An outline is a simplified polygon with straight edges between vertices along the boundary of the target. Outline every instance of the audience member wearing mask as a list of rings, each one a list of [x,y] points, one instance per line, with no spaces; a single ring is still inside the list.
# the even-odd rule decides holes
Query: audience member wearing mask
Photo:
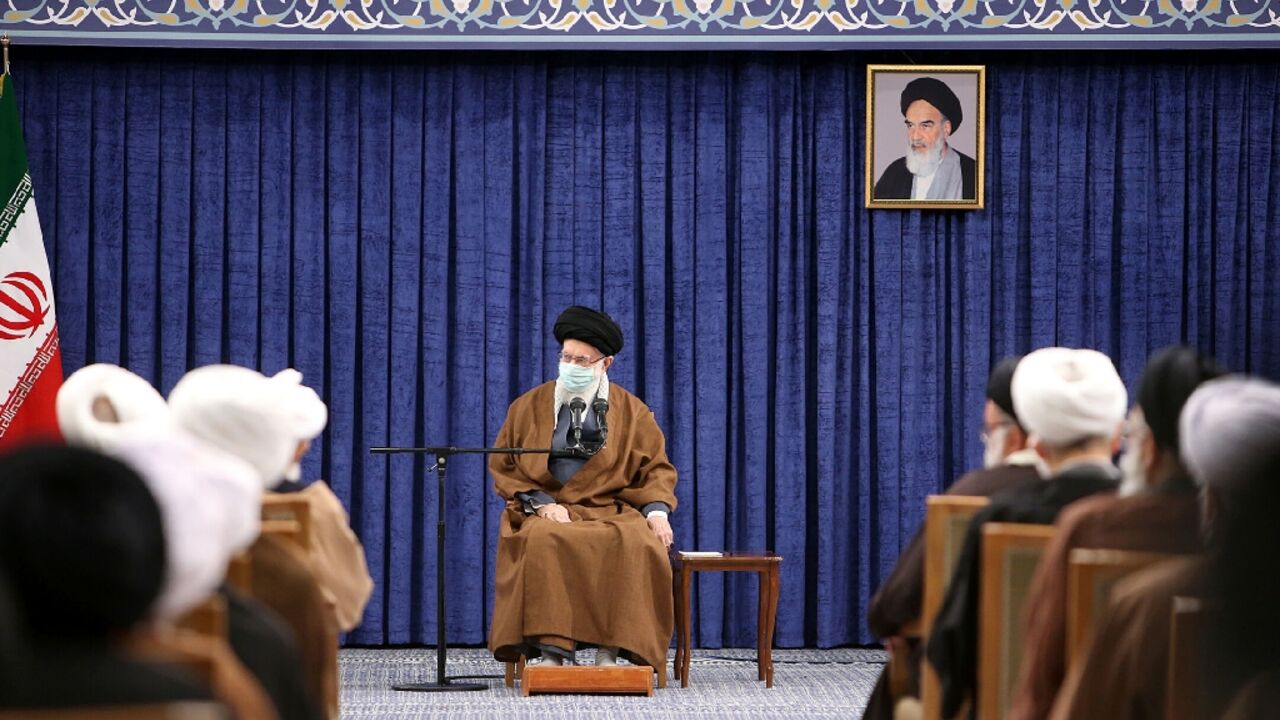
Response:
[[[977,706],[976,687],[977,648],[982,526],[988,522],[1052,524],[1063,507],[1086,496],[1117,489],[1119,472],[1110,460],[1119,447],[1119,434],[1127,403],[1126,390],[1109,358],[1097,351],[1046,347],[1028,354],[1017,364],[1011,386],[1014,407],[1021,422],[1031,435],[1031,443],[1047,467],[1046,481],[1023,486],[992,496],[991,503],[976,515],[967,530],[951,583],[928,641],[926,655],[938,673],[942,689],[942,710],[945,717],[955,716],[967,698]]]
[[[1199,516],[1195,485],[1179,457],[1178,417],[1188,397],[1199,385],[1222,374],[1216,363],[1188,347],[1170,347],[1155,354],[1148,363],[1139,382],[1134,406],[1128,416],[1125,448],[1120,463],[1122,478],[1119,494],[1106,493],[1081,500],[1065,509],[1056,522],[1058,528],[1039,565],[1028,596],[1024,654],[1009,716],[1014,719],[1038,720],[1047,716],[1066,674],[1066,632],[1068,559],[1073,548],[1099,548],[1185,555],[1200,551]]]
[[[1027,433],[1019,422],[1012,403],[1011,385],[1013,374],[1020,357],[1010,357],[1000,362],[989,375],[983,412],[984,467],[965,474],[945,492],[950,495],[987,496],[1039,481],[1038,456],[1027,444]],[[868,611],[868,625],[873,633],[891,647],[898,643],[906,646],[909,672],[906,695],[919,698],[919,663],[921,659],[921,644],[917,639],[902,637],[903,628],[920,620],[923,600],[924,533],[923,527],[918,530],[900,557],[892,572],[871,600]],[[876,683],[864,713],[864,718],[892,718],[894,709],[888,685],[888,667]]]
[[[1242,704],[1232,709],[1240,718],[1250,704],[1264,702],[1269,691],[1266,682],[1278,674],[1276,648],[1280,646],[1280,618],[1274,610],[1280,601],[1279,525],[1274,518],[1280,499],[1280,386],[1261,380],[1232,376],[1205,383],[1190,396],[1181,414],[1179,432],[1183,462],[1194,480],[1201,485],[1201,520],[1207,549],[1203,555],[1166,561],[1128,577],[1114,588],[1109,606],[1099,624],[1084,662],[1072,669],[1055,703],[1052,718],[1122,717],[1139,719],[1164,717],[1170,642],[1170,619],[1175,596],[1201,597],[1207,600],[1209,623],[1201,635],[1204,652],[1198,694],[1202,703],[1198,716],[1216,718],[1235,701]]]

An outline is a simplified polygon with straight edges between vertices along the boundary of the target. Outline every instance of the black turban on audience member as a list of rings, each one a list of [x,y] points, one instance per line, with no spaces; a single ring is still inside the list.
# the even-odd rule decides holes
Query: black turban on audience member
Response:
[[[986,397],[990,400],[1001,410],[1021,426],[1013,404],[1011,389],[1012,378],[1021,356],[1013,356],[1004,359],[997,364],[990,373],[986,389]]]
[[[32,635],[103,642],[116,633],[130,629],[147,615],[162,586],[166,554],[158,505],[139,476],[123,463],[84,448],[27,448],[0,459],[0,569],[9,581],[12,596]]]
[[[946,83],[936,78],[930,77],[921,77],[909,82],[904,89],[901,96],[901,111],[904,117],[909,106],[917,100],[924,100],[937,109],[951,123],[951,132],[955,132],[959,127],[963,119],[963,111],[958,98]]]
[[[1188,398],[1200,384],[1225,374],[1223,370],[1211,359],[1188,347],[1172,346],[1157,352],[1148,362],[1140,379],[1135,401],[1142,409],[1145,422],[1159,448],[1175,451],[1179,450],[1178,425],[1180,413]]]
[[[623,348],[623,337],[621,328],[609,315],[583,306],[575,305],[566,309],[556,320],[553,331],[557,341],[562,343],[567,339],[575,339],[586,343],[594,347],[606,356],[616,355]]]

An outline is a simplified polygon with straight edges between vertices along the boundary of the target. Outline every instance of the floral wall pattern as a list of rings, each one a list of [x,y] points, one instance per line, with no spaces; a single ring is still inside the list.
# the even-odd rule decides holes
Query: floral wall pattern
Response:
[[[1280,47],[1280,17],[1275,0],[0,0],[0,28],[19,41],[44,43],[149,44],[181,42],[209,46],[258,44],[320,47],[346,44],[430,47],[629,46],[644,43],[658,46],[740,48],[782,43],[797,47],[923,47],[1044,46],[1046,41],[1065,47],[1121,45],[1151,47],[1196,46]]]

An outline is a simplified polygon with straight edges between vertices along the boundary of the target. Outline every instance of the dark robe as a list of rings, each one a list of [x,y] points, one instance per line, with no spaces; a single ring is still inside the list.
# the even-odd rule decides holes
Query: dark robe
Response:
[[[907,168],[905,156],[896,160],[887,167],[874,187],[873,200],[897,199],[904,200],[912,199],[912,186],[914,177]],[[976,200],[976,160],[950,147],[949,151],[955,152],[959,158],[962,178],[962,200]],[[930,200],[936,202],[941,200]]]
[[[923,601],[924,551],[924,528],[920,527],[915,534],[890,574],[870,602],[867,620],[871,632],[881,639],[899,635],[903,627],[920,619]],[[1029,465],[1002,465],[993,468],[971,471],[955,482],[944,494],[957,496],[988,496],[1040,481],[1036,467]],[[864,710],[863,718],[892,718],[893,710],[888,683],[888,666],[880,675]],[[919,697],[919,639],[909,638],[908,694]]]
[[[1072,668],[1056,699],[1051,717],[1055,720],[1110,718],[1125,718],[1129,720],[1158,720],[1164,717],[1171,632],[1171,621],[1174,598],[1180,596],[1201,597],[1206,583],[1206,564],[1200,556],[1165,561],[1135,573],[1115,585],[1108,608],[1095,631],[1090,647],[1083,662]]]
[[[609,387],[608,443],[563,485],[549,472],[547,455],[493,455],[488,466],[498,494],[508,502],[501,520],[497,563],[495,603],[488,646],[498,660],[513,661],[539,644],[571,649],[576,642],[619,647],[631,661],[662,668],[674,628],[671,569],[666,550],[649,528],[639,509],[657,501],[674,510],[676,473],[665,454],[665,440],[646,404],[614,383]],[[555,382],[548,382],[516,398],[495,441],[495,446],[545,448],[552,445]],[[519,494],[529,494],[542,491],[568,510],[572,522],[560,523],[527,514]]]
[[[212,701],[213,695],[200,681],[178,668],[128,658],[121,649],[107,644],[58,639],[41,639],[33,642],[24,662],[22,683],[5,688],[5,695],[0,698],[0,707],[17,708],[68,708],[92,706],[131,705],[188,701]]]
[[[955,716],[966,699],[973,698],[973,708],[978,706],[976,693],[978,625],[981,579],[981,546],[982,526],[989,522],[1052,524],[1060,511],[1070,503],[1093,494],[1116,490],[1119,471],[1108,463],[1080,463],[1071,465],[1050,479],[995,495],[988,506],[979,511],[969,525],[950,585],[928,640],[926,656],[938,673],[942,692],[942,710],[944,717]]]
[[[1109,493],[1084,499],[1065,509],[1056,523],[1058,528],[1038,566],[1027,601],[1022,662],[1010,709],[1009,719],[1039,720],[1047,717],[1066,674],[1066,636],[1069,559],[1072,550],[1078,548],[1108,549],[1171,554],[1190,554],[1201,550],[1198,499],[1192,487],[1176,491],[1160,490],[1122,498]]]
[[[261,685],[275,707],[280,720],[317,720],[323,717],[312,693],[308,689],[302,666],[302,659],[290,628],[270,609],[226,586],[221,591],[227,602],[227,618],[228,640],[235,655]]]

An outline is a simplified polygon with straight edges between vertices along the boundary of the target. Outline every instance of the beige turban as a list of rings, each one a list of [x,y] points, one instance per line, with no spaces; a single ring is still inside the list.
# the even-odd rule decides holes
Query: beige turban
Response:
[[[1188,399],[1180,415],[1179,432],[1183,459],[1195,482],[1220,488],[1229,487],[1235,479],[1247,477],[1264,461],[1280,452],[1280,386],[1264,380],[1239,376],[1230,376],[1202,384]]]
[[[167,548],[165,579],[152,615],[172,620],[189,610],[215,590],[225,576],[230,557],[251,544],[258,534],[261,503],[261,485],[255,470],[242,460],[190,437],[175,428],[157,430],[145,437],[137,436],[118,442],[108,453],[132,467],[144,480],[160,508]]]
[[[106,451],[122,438],[135,434],[145,434],[151,427],[168,425],[169,412],[163,397],[146,380],[123,368],[108,364],[92,364],[74,372],[62,384],[56,399],[56,411],[61,432],[68,444]]]
[[[1017,415],[1026,429],[1051,447],[1064,447],[1091,438],[1109,438],[1116,432],[1124,417],[1127,404],[1126,390],[1112,362],[1106,355],[1092,350],[1052,347],[1038,350],[1026,355],[1018,364],[1012,379],[1011,392]]]
[[[178,426],[195,436],[246,461],[258,471],[262,487],[270,489],[286,478],[296,478],[298,469],[294,459],[299,443],[313,439],[322,432],[327,422],[327,408],[313,390],[301,384],[301,374],[291,368],[269,378],[251,369],[227,365],[211,365],[191,371],[180,380],[169,395],[169,407]]]

